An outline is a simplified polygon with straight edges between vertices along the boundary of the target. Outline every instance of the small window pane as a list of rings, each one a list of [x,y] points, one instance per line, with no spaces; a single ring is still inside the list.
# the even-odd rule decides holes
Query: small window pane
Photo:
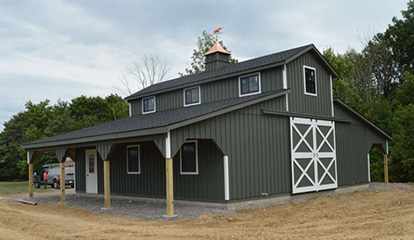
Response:
[[[88,157],[88,163],[89,161],[88,166],[88,172],[93,174],[94,172],[95,174],[95,156],[94,154],[90,154]]]
[[[306,93],[316,94],[316,76],[315,71],[314,69],[306,68],[305,69],[305,81]]]
[[[128,147],[127,150],[127,163],[128,173],[139,173],[140,171],[140,166],[139,151],[139,147],[137,146],[133,146],[135,147]]]
[[[195,88],[186,89],[185,92],[185,105],[196,104],[200,102],[199,99],[200,98],[199,93],[199,87],[193,87]]]
[[[260,91],[259,77],[256,73],[256,75],[254,75],[243,77],[240,78],[240,91],[241,95],[243,95],[255,93],[259,93]]]
[[[192,143],[187,143],[183,144],[181,151],[181,169],[182,173],[196,173],[197,171],[197,165],[196,160],[197,162],[196,155],[196,143],[194,142],[190,142]]]
[[[144,113],[149,112],[154,112],[155,110],[155,97],[153,96],[151,97],[149,97],[143,98],[143,111]]]

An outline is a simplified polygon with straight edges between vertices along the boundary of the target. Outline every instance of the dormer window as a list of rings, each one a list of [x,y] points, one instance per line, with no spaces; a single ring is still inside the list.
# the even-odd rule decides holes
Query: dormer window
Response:
[[[317,96],[316,74],[316,69],[312,67],[307,66],[303,66],[303,70],[304,86],[304,90],[306,95]]]
[[[201,102],[200,97],[201,95],[200,90],[200,86],[196,86],[196,87],[187,88],[183,90],[184,105],[185,107],[200,104]]]
[[[261,92],[261,85],[260,74],[258,73],[254,73],[256,74],[252,74],[244,76],[239,77],[239,95],[240,97],[258,94],[262,93]]]
[[[142,100],[142,113],[145,114],[152,113],[156,111],[156,100],[155,96],[150,96],[148,97],[144,97]]]

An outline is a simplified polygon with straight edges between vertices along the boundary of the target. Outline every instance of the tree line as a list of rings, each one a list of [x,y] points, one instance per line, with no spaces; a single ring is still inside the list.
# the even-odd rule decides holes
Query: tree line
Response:
[[[414,181],[414,1],[410,0],[407,5],[407,9],[403,10],[401,19],[394,17],[384,32],[376,34],[365,46],[360,52],[351,49],[342,54],[337,54],[330,48],[325,50],[323,54],[338,73],[338,78],[334,83],[334,92],[335,96],[348,104],[390,134],[393,138],[390,145],[391,156],[390,167],[390,181]],[[379,181],[383,180],[383,163],[378,151],[374,150],[371,160],[371,171],[373,179]]]
[[[119,95],[110,95],[106,97],[90,97],[82,96],[75,98],[68,102],[64,101],[60,101],[55,104],[51,104],[48,100],[35,104],[29,101],[25,106],[25,110],[14,115],[11,119],[4,123],[4,128],[0,135],[0,180],[8,180],[23,179],[27,177],[27,172],[26,153],[21,144],[47,137],[95,125],[104,122],[126,117],[128,116],[128,105]],[[37,169],[43,164],[56,161],[55,156],[51,155],[43,154],[34,163],[34,168]]]

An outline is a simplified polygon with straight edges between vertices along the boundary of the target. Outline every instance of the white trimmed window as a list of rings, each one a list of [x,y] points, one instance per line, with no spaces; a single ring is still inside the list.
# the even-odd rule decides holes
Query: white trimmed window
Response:
[[[184,105],[185,107],[195,105],[197,105],[201,103],[201,95],[200,86],[196,86],[196,87],[187,88],[183,90]]]
[[[140,146],[138,145],[128,145],[127,148],[127,152],[126,156],[127,160],[127,174],[139,174],[141,173],[140,158]]]
[[[197,175],[199,174],[198,167],[198,142],[195,140],[191,141],[186,141],[182,146],[180,150],[180,174],[183,175]]]
[[[303,66],[303,72],[304,88],[304,92],[306,95],[317,96],[317,85],[316,72],[316,68],[315,68],[308,66]]]
[[[144,97],[142,100],[142,112],[143,114],[152,113],[156,111],[156,100],[155,96],[147,96],[149,97]]]
[[[255,74],[251,74],[239,77],[239,97],[247,96],[251,95],[260,94],[261,92],[261,84],[260,73],[253,73]]]

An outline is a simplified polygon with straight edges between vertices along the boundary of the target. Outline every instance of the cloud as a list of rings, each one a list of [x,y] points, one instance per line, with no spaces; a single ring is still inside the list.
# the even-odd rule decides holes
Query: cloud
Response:
[[[175,77],[188,63],[198,35],[204,30],[210,30],[216,26],[224,26],[223,40],[237,58],[246,59],[313,42],[321,49],[332,47],[341,53],[349,48],[360,49],[362,41],[377,32],[383,31],[394,15],[400,15],[400,10],[404,8],[407,1],[399,0],[379,2],[375,0],[359,1],[355,0],[345,1],[263,1],[217,1],[187,1],[181,0],[160,2],[127,0],[123,1],[103,0],[76,1],[48,0],[43,1],[31,0],[18,1],[4,0],[0,9],[0,107],[0,124],[22,109],[27,100],[40,101],[47,98],[55,102],[59,98],[67,100],[78,95],[104,95],[114,92],[115,87],[120,85],[119,77],[129,63],[146,54],[157,55],[166,61],[171,68],[169,77]]]

